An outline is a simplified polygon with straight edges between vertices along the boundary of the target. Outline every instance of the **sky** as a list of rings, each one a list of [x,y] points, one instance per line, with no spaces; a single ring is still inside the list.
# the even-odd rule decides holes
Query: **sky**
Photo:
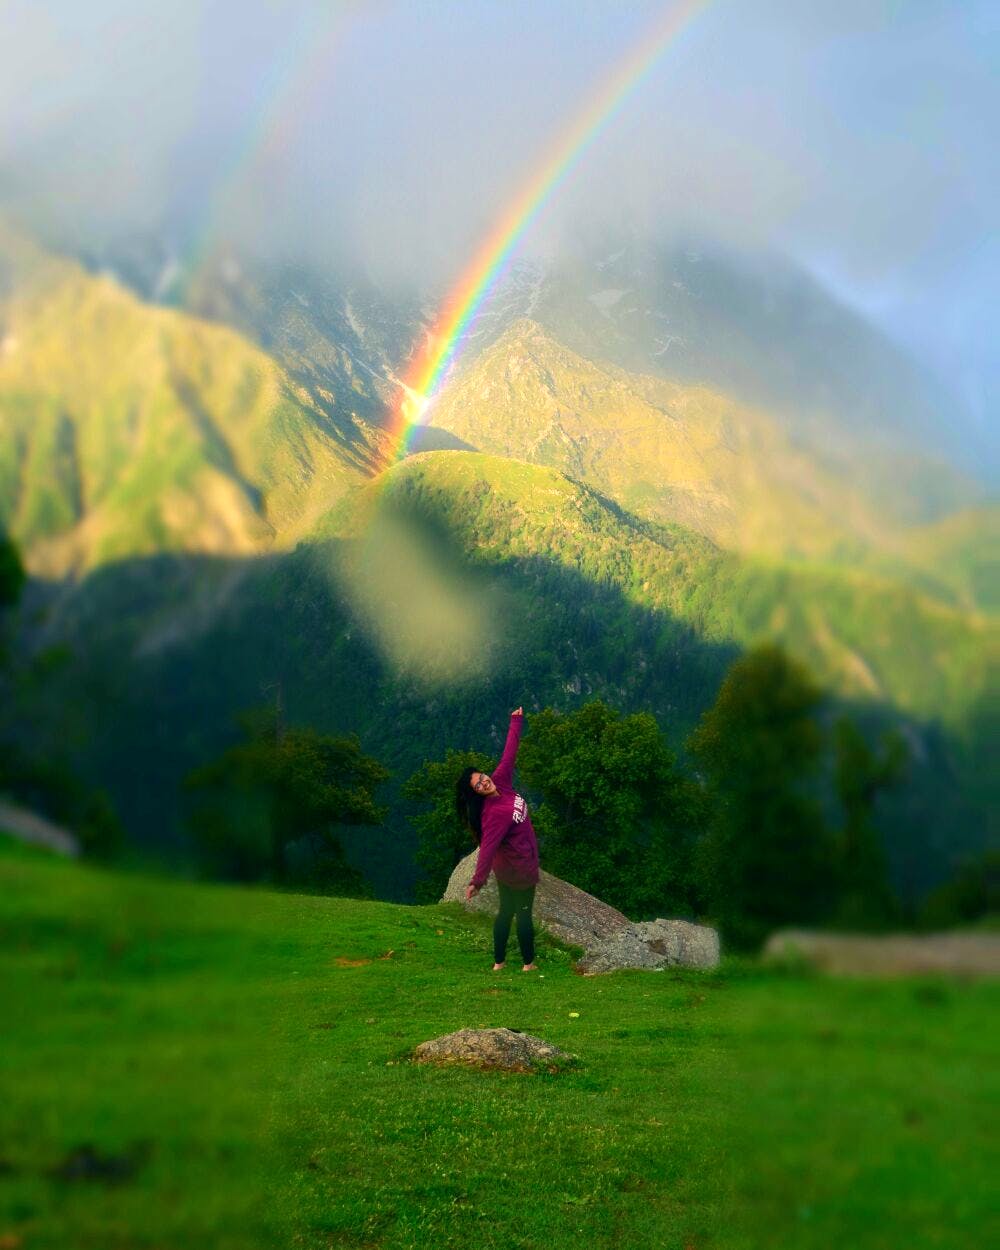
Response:
[[[146,0],[0,0],[0,198],[83,236],[174,228],[193,250],[229,236],[270,251],[290,250],[327,263],[358,260],[387,282],[448,285],[562,131],[671,4],[621,0]],[[592,146],[524,242],[525,252],[555,250],[566,233],[603,224],[699,234],[739,247],[775,248],[799,260],[938,372],[986,426],[1000,386],[997,215],[1000,187],[995,138],[1000,109],[1000,5],[993,0],[713,0],[704,4]]]

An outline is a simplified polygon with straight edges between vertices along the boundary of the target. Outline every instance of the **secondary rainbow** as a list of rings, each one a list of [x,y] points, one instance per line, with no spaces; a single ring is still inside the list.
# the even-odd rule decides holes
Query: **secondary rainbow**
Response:
[[[646,81],[661,57],[710,0],[684,0],[674,3],[615,69],[550,148],[546,158],[487,237],[444,304],[436,325],[403,382],[390,431],[389,464],[405,455],[410,437],[427,420],[429,409],[476,318],[509,267],[519,243],[550,202],[557,189],[567,181],[585,153],[618,114],[632,94]]]
[[[186,292],[224,239],[228,220],[244,198],[253,193],[254,180],[266,178],[269,164],[278,160],[291,143],[294,127],[307,108],[314,88],[330,71],[357,16],[358,6],[341,3],[311,9],[290,31],[288,37],[262,73],[255,98],[225,158],[220,163],[185,255],[179,259],[160,293],[182,301]]]

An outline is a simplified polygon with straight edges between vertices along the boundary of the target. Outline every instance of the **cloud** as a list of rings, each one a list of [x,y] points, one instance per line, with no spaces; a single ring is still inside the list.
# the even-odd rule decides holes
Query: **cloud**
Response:
[[[7,122],[0,144],[0,174],[21,209],[81,234],[170,227],[191,237],[231,236],[261,248],[293,250],[323,261],[362,262],[384,280],[446,283],[459,271],[565,126],[665,6],[646,3],[611,5],[584,0],[391,3],[205,0],[59,0],[46,6],[15,0],[6,5],[7,38],[0,50],[0,109]],[[736,4],[706,4],[563,187],[525,246],[553,246],[563,231],[600,221],[646,223],[661,230],[698,228],[736,244],[777,247],[803,257],[862,300],[877,291],[899,292],[887,309],[934,296],[960,308],[979,308],[996,277],[967,264],[995,223],[998,182],[990,124],[1000,102],[990,54],[1000,30],[997,6],[986,3],[761,0]]]

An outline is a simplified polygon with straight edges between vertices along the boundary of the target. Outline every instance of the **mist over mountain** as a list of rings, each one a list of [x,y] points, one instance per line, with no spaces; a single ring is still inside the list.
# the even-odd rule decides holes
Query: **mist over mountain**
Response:
[[[933,520],[954,507],[995,495],[1000,477],[1000,444],[938,376],[789,257],[776,251],[742,250],[691,233],[681,238],[633,229],[575,232],[545,259],[518,259],[501,279],[464,337],[453,371],[460,370],[519,317],[530,317],[580,356],[646,374],[713,387],[750,406],[766,409],[798,440],[842,469],[872,468],[872,487],[895,495],[888,505],[914,522]],[[152,236],[84,254],[93,268],[110,268],[147,299],[165,301],[238,327],[290,368],[345,377],[372,420],[395,404],[394,380],[406,374],[407,359],[432,324],[444,290],[376,280],[363,265],[311,266],[222,247],[201,258],[191,279],[180,281],[177,253]],[[941,465],[916,480],[921,459]],[[899,460],[908,461],[904,490],[898,489]]]

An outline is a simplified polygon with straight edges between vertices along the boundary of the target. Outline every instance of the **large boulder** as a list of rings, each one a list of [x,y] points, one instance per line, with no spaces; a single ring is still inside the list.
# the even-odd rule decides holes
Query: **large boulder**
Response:
[[[931,974],[966,976],[1000,976],[1000,935],[986,932],[947,932],[920,935],[898,934],[879,936],[794,930],[784,930],[771,934],[762,954],[767,962],[804,962],[822,971],[837,975],[897,976]]]
[[[657,919],[653,921],[632,923],[589,948],[577,965],[577,970],[586,974],[613,971],[620,968],[643,968],[655,970],[673,966],[707,969],[717,967],[720,955],[719,939],[717,930],[678,919]]]
[[[535,897],[534,918],[541,927],[566,944],[583,948],[584,954],[576,969],[587,974],[630,968],[660,969],[670,966],[713,968],[719,963],[719,939],[715,930],[680,920],[666,920],[632,923],[624,914],[594,896],[542,870]],[[455,867],[441,901],[462,903],[467,909],[488,914],[496,913],[499,905],[498,891],[492,874],[481,891],[466,903],[465,891],[473,876],[477,855],[474,850]]]
[[[21,807],[5,799],[0,799],[0,832],[9,834],[26,843],[43,847],[62,855],[70,857],[79,857],[81,848],[76,835],[32,811]]]
[[[485,1029],[464,1029],[418,1044],[413,1053],[414,1062],[442,1065],[458,1064],[483,1069],[494,1069],[527,1073],[542,1071],[555,1072],[573,1063],[576,1057],[539,1038],[519,1031],[501,1027]]]

